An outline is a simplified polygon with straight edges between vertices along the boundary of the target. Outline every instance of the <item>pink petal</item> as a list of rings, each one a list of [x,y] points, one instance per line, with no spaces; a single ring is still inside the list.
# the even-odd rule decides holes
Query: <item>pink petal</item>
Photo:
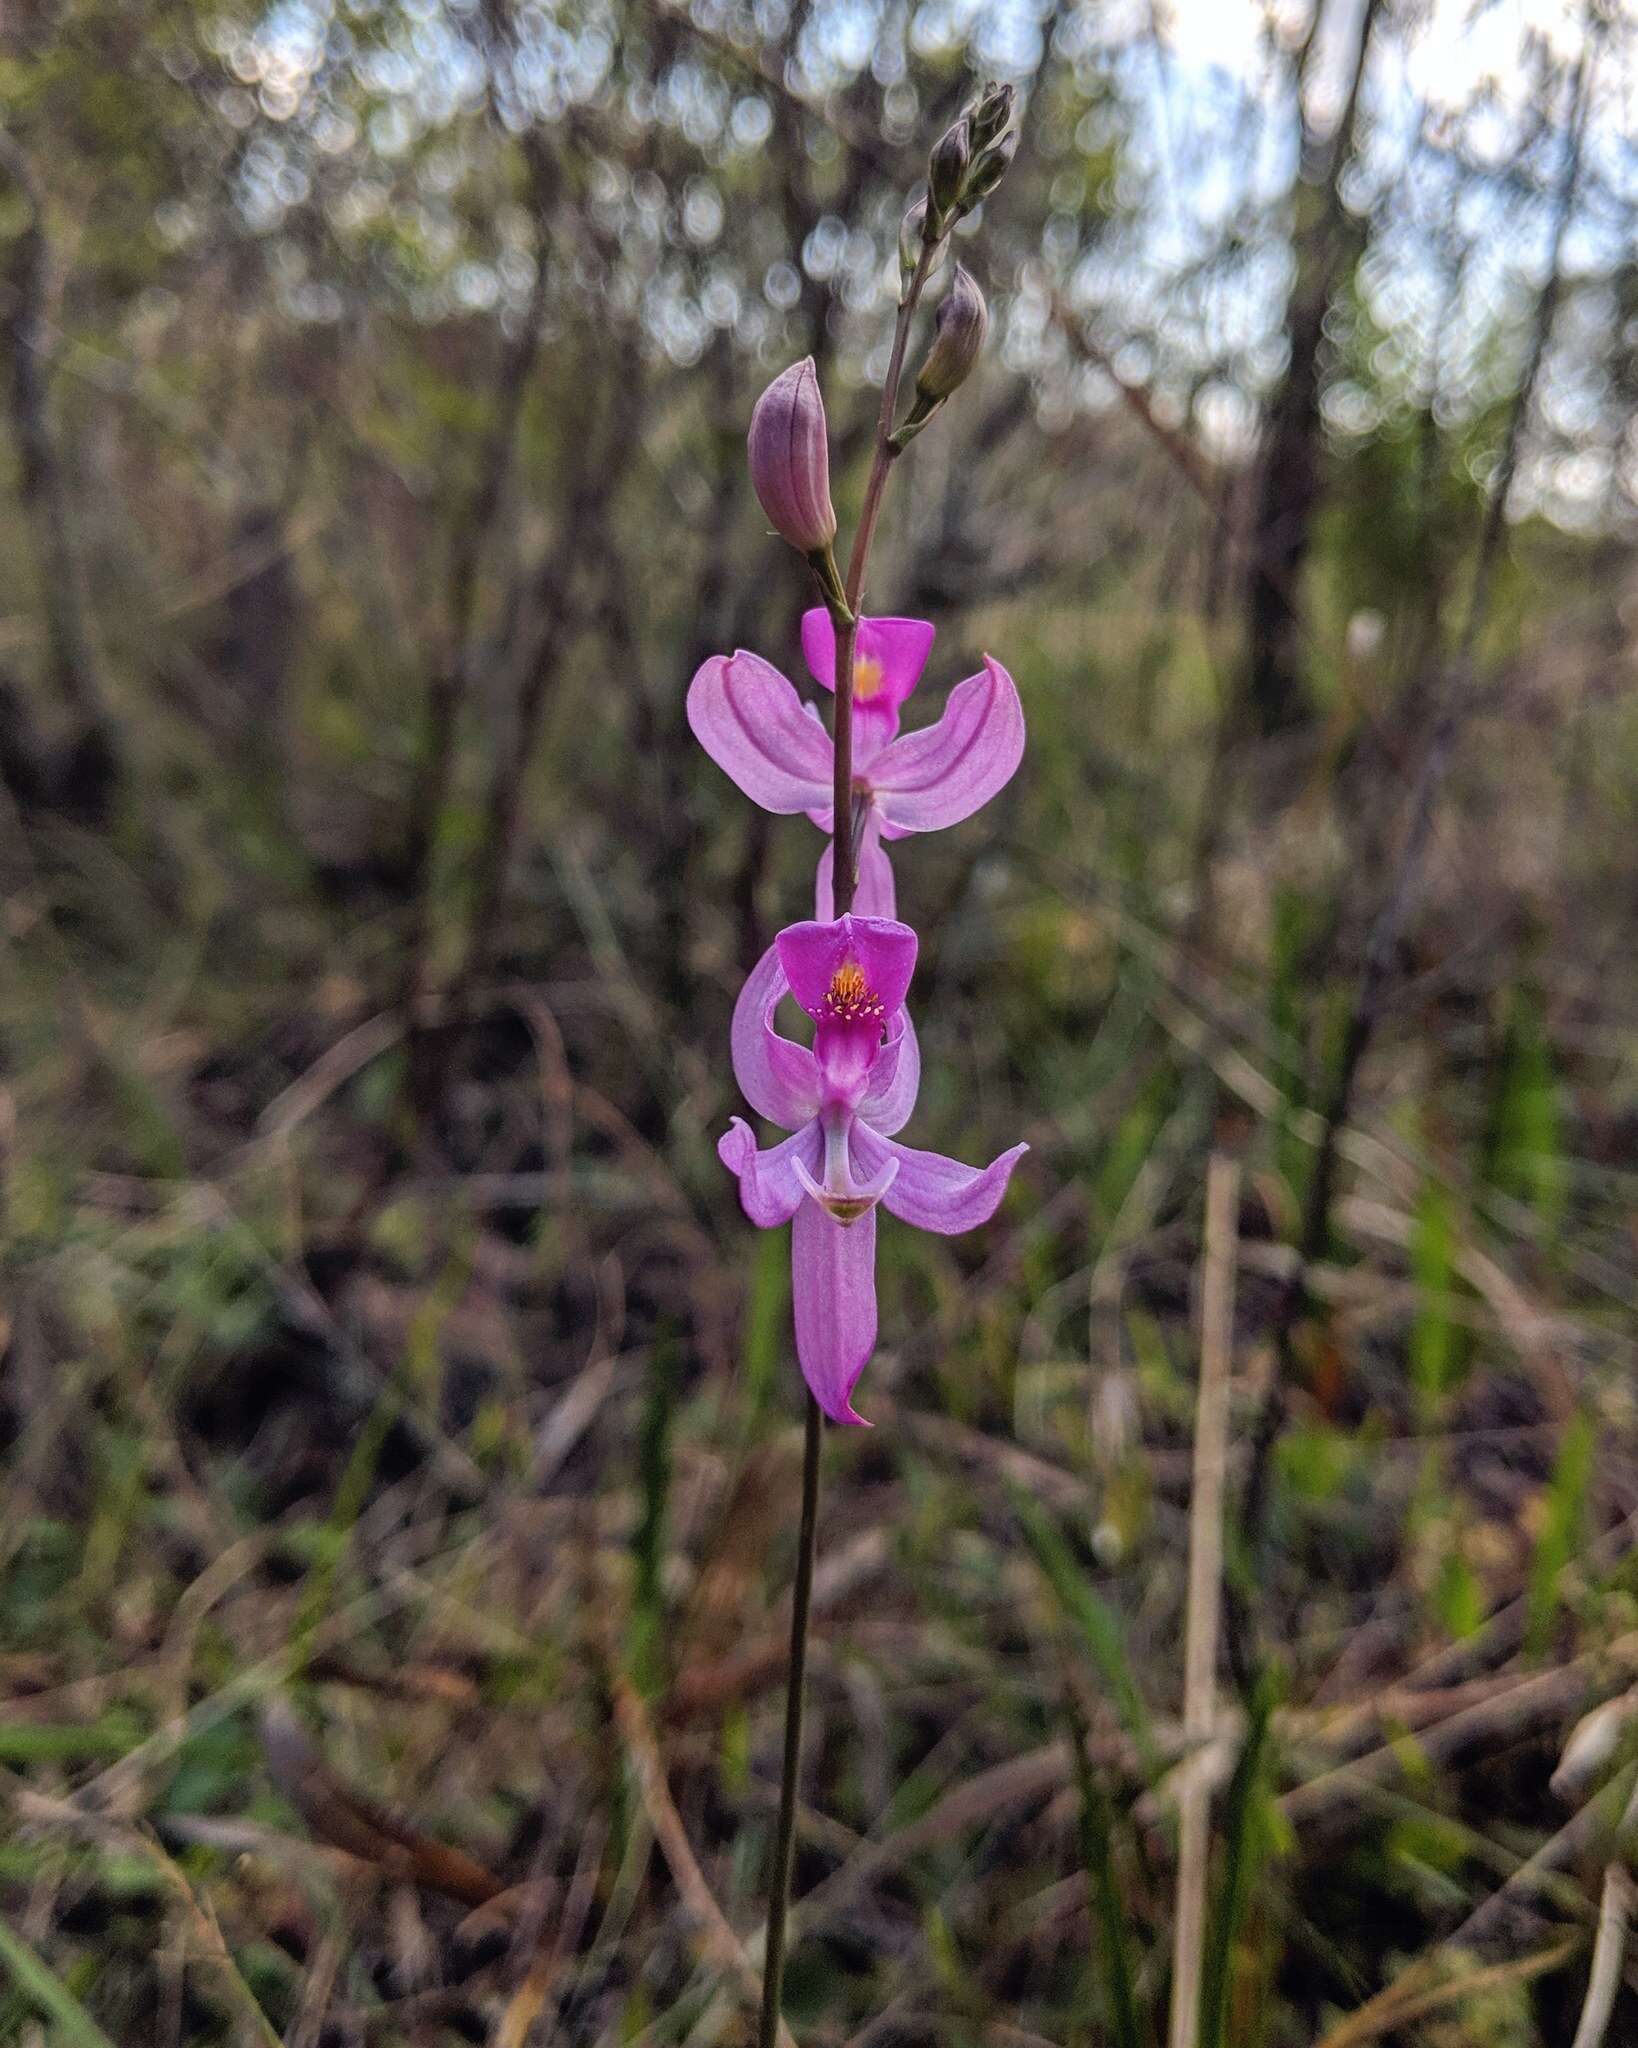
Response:
[[[829,804],[832,792],[833,756],[830,739],[816,718],[806,715],[794,686],[761,656],[741,650],[731,657],[714,656],[699,667],[686,697],[688,722],[700,744],[749,797],[769,811],[789,814]]]
[[[750,1222],[764,1229],[789,1221],[804,1196],[803,1176],[821,1163],[822,1137],[817,1122],[809,1122],[778,1146],[765,1151],[758,1148],[753,1131],[737,1116],[718,1143],[718,1153],[724,1165],[739,1178],[741,1204]]]
[[[881,846],[877,822],[873,813],[866,824],[853,907],[855,915],[896,921],[896,892],[890,861]],[[816,883],[816,916],[819,921],[830,923],[834,917],[833,867],[834,843],[829,841],[818,865]]]
[[[856,712],[874,712],[880,707],[896,713],[921,679],[937,630],[930,622],[907,618],[866,618],[861,619],[855,650],[855,662],[878,663],[881,677],[870,694],[855,697]],[[801,622],[802,648],[811,673],[827,690],[835,687],[836,635],[829,611],[823,606],[807,610]]]
[[[983,1169],[973,1169],[943,1155],[899,1145],[856,1119],[851,1136],[856,1171],[874,1177],[888,1158],[896,1158],[901,1169],[881,1199],[891,1214],[920,1229],[946,1235],[963,1233],[990,1220],[1005,1193],[1014,1167],[1029,1147],[1019,1143]]]
[[[850,915],[833,922],[804,922],[785,928],[775,942],[788,984],[801,1007],[817,1020],[824,1020],[826,1001],[838,970],[846,963],[855,962],[886,1020],[901,1008],[914,966],[917,948],[916,934],[906,925],[889,919]]]
[[[1025,735],[1022,706],[1010,675],[1000,664],[986,656],[984,671],[963,681],[952,691],[943,715],[935,725],[898,738],[873,762],[870,779],[887,826],[897,833],[930,830],[953,824],[972,814],[1009,781],[1021,758]]]
[[[866,1420],[852,1409],[851,1393],[874,1347],[878,1324],[875,1285],[875,1209],[870,1209],[854,1224],[841,1225],[810,1200],[804,1200],[795,1212],[792,1230],[792,1287],[798,1358],[808,1385],[821,1409],[834,1423],[861,1424]]]
[[[892,1024],[872,1067],[867,1087],[858,1105],[858,1113],[875,1132],[890,1137],[903,1127],[913,1110],[919,1089],[920,1065],[918,1041],[907,1012],[901,1011]]]
[[[773,1012],[789,987],[776,946],[769,946],[747,980],[735,1005],[731,1029],[731,1054],[735,1077],[744,1096],[758,1114],[793,1132],[817,1114],[821,1090],[817,1063],[812,1051],[785,1038],[772,1027]]]

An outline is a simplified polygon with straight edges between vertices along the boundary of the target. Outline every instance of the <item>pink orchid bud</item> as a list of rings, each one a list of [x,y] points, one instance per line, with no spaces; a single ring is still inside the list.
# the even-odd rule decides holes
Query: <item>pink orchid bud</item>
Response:
[[[748,437],[748,458],[754,490],[769,520],[783,538],[806,556],[828,555],[838,528],[830,496],[826,415],[811,356],[783,371],[764,392],[753,411]]]

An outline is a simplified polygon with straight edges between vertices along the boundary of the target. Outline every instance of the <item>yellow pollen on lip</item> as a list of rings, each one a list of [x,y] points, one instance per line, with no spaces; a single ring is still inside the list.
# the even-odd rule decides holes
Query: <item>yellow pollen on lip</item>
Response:
[[[868,702],[878,694],[883,684],[883,666],[880,660],[871,656],[858,656],[854,664],[854,698],[856,702]]]
[[[856,961],[847,960],[836,970],[823,1003],[823,1012],[828,1019],[845,1023],[862,1022],[884,1015],[882,1004],[869,985]]]

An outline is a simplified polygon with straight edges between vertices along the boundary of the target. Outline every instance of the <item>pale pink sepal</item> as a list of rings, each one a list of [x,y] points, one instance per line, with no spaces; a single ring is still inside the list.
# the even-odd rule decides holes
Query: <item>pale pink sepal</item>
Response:
[[[833,746],[821,723],[806,711],[791,681],[760,656],[741,650],[731,657],[714,656],[701,665],[690,686],[685,707],[690,727],[709,755],[753,801],[772,812],[790,814],[829,805],[832,798]]]
[[[822,1095],[818,1065],[813,1051],[786,1038],[773,1027],[773,1014],[788,985],[776,945],[770,945],[753,970],[736,1002],[731,1025],[731,1056],[734,1073],[742,1093],[758,1114],[790,1131],[816,1116]]]
[[[941,828],[964,820],[998,792],[1014,774],[1024,749],[1025,727],[1021,701],[1010,674],[997,662],[986,656],[984,669],[955,687],[937,724],[896,738],[872,762],[870,782],[888,837]]]
[[[1021,1142],[980,1170],[942,1155],[897,1144],[861,1120],[855,1120],[850,1134],[855,1172],[874,1181],[892,1159],[900,1169],[881,1195],[883,1206],[902,1221],[936,1234],[959,1234],[988,1222],[1001,1202],[1017,1162],[1030,1148]]]

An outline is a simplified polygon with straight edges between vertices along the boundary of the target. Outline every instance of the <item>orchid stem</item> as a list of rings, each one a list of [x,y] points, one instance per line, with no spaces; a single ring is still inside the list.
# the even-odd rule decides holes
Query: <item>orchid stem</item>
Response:
[[[796,1809],[802,1742],[809,1618],[816,1554],[823,1416],[811,1393],[807,1397],[798,1557],[793,1592],[784,1749],[772,1895],[770,1902],[764,1958],[762,2009],[757,2048],[774,2048],[779,2035],[787,1920],[794,1858]]]
[[[926,244],[898,314],[875,437],[871,469],[849,560],[842,610],[830,603],[837,641],[834,726],[833,915],[838,919],[851,911],[858,876],[851,761],[854,671],[864,574],[888,475],[898,453],[891,440],[911,322],[939,249]],[[817,1540],[822,1414],[810,1392],[807,1398],[799,1546],[793,1597],[781,1789],[763,1971],[763,1998],[757,2048],[775,2048],[779,2037],[787,1920],[794,1859],[796,1806],[800,1769],[809,1617]]]
[[[850,555],[844,590],[846,610],[842,617],[833,612],[837,628],[834,732],[833,913],[838,919],[851,910],[858,872],[852,798],[853,768],[852,721],[855,663],[865,571],[888,475],[899,453],[891,440],[911,322],[941,245],[924,245],[909,289],[899,310],[875,435],[871,468]]]

